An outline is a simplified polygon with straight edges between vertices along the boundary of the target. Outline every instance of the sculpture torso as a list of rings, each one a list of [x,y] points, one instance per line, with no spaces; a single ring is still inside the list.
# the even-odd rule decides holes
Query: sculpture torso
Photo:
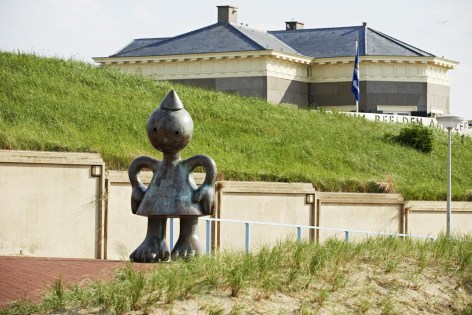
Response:
[[[203,216],[199,203],[193,202],[193,194],[197,187],[193,178],[185,162],[181,160],[172,162],[163,160],[157,166],[155,172],[136,214],[140,215],[149,216],[175,217],[190,216]]]

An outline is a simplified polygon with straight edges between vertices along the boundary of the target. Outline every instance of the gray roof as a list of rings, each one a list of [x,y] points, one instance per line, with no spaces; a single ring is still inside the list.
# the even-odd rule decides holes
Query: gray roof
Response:
[[[382,33],[362,25],[362,26],[313,29],[285,30],[281,31],[271,31],[270,33],[286,43],[303,55],[319,58],[340,57],[355,55],[355,40],[359,39],[359,55],[364,56],[433,56],[433,55]]]
[[[435,56],[431,54],[370,28],[365,25],[348,27],[270,31],[262,31],[250,27],[228,23],[217,23],[200,29],[174,37],[164,38],[136,39],[117,53],[109,57],[130,57],[157,56],[224,52],[273,50],[318,58],[353,56],[355,52],[354,40],[359,39],[359,55],[364,56]]]
[[[266,32],[253,29],[229,23],[216,23],[216,24],[174,37],[161,40],[150,40],[146,43],[143,39],[134,41],[129,45],[110,57],[124,57],[157,56],[219,52],[246,51],[257,51],[266,49],[270,49],[289,52],[296,53],[292,48],[274,36]]]
[[[167,38],[144,38],[142,39],[136,39],[116,53],[116,55],[121,54],[135,50],[135,49],[144,47],[150,45],[156,44],[164,40],[169,39]]]
[[[367,44],[365,49],[366,51],[365,55],[376,56],[374,55],[391,56],[430,56],[434,57],[435,55],[427,52],[405,43],[373,29],[367,28],[366,36],[367,38]]]
[[[239,25],[235,26],[235,24],[230,24],[234,27],[236,27],[236,29],[247,37],[256,42],[264,49],[269,49],[284,52],[292,53],[297,54],[297,51],[275,36],[267,31],[263,31],[255,29],[250,27]]]

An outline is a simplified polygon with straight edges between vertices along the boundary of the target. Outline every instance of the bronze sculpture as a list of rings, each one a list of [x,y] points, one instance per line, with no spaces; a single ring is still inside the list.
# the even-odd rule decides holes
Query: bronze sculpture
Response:
[[[129,179],[132,187],[131,206],[133,214],[148,216],[147,234],[144,240],[130,255],[131,260],[137,262],[153,262],[169,258],[169,251],[165,239],[167,218],[180,218],[180,235],[170,255],[174,257],[182,256],[187,257],[204,250],[198,238],[198,216],[210,215],[214,214],[216,167],[215,163],[210,157],[203,155],[197,155],[183,161],[180,156],[180,151],[186,147],[191,140],[194,126],[192,120],[175,91],[171,90],[158,107],[149,117],[146,128],[149,141],[153,147],[163,153],[163,159],[159,160],[146,156],[141,156],[133,160],[128,170]],[[206,174],[205,179],[202,185],[197,187],[191,173],[196,167],[204,167]],[[139,172],[144,168],[153,171],[153,177],[148,187],[144,186],[139,177]]]

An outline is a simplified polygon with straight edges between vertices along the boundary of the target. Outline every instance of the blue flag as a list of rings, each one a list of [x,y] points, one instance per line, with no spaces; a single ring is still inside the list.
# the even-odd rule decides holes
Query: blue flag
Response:
[[[357,102],[359,101],[360,97],[360,87],[359,68],[359,53],[358,42],[356,39],[356,50],[354,66],[353,74],[352,85],[351,89],[354,95]]]

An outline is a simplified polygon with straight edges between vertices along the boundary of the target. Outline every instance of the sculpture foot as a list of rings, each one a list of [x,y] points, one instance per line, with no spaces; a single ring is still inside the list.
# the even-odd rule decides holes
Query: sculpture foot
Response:
[[[143,242],[131,253],[130,258],[131,261],[144,263],[160,261],[161,260],[165,260],[169,258],[169,251],[165,240],[166,220],[165,218],[152,217],[148,217],[148,224],[146,236]]]
[[[188,218],[180,218],[180,234],[178,240],[173,249],[171,254],[172,258],[182,257],[185,258],[191,257],[203,252],[203,247],[200,242],[198,235],[198,217],[190,217]]]
[[[134,262],[145,263],[150,263],[154,262],[167,260],[169,257],[169,251],[165,239],[158,238],[154,236],[147,236],[143,242],[132,252],[130,256],[130,260]]]
[[[199,254],[204,251],[202,245],[199,240],[198,235],[189,235],[185,237],[180,236],[171,253],[172,258],[188,258]]]

